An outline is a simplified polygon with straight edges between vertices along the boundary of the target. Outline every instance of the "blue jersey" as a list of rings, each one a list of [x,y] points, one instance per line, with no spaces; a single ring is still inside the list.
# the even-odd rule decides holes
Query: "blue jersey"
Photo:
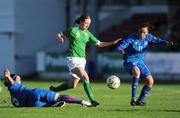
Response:
[[[118,51],[123,50],[125,53],[123,57],[124,61],[127,62],[144,62],[144,58],[146,54],[149,47],[153,44],[163,45],[167,45],[169,42],[165,40],[162,40],[162,39],[155,36],[149,33],[148,33],[144,39],[141,39],[139,38],[137,33],[134,33],[130,35],[123,40],[116,49]]]
[[[16,82],[13,83],[13,84],[8,87],[8,88],[10,92],[11,97],[11,101],[14,106],[19,107],[26,106],[29,93],[31,90],[25,86]]]
[[[10,91],[11,99],[12,104],[16,107],[37,107],[50,106],[54,104],[55,104],[54,98],[55,100],[56,93],[52,91],[38,88],[32,89],[27,88],[27,87],[22,84],[15,82],[13,84],[8,87],[9,91]]]

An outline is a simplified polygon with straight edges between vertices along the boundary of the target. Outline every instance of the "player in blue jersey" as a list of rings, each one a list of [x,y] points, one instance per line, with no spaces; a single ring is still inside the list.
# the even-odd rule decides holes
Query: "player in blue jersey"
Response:
[[[150,71],[144,62],[144,58],[147,52],[149,47],[153,44],[158,45],[162,45],[169,46],[173,45],[173,42],[170,42],[166,40],[162,40],[161,38],[155,36],[150,33],[149,32],[150,26],[148,23],[144,23],[140,25],[140,26],[137,33],[134,33],[128,36],[123,40],[122,41],[116,49],[119,53],[123,54],[124,65],[123,63],[123,65],[125,70],[130,73],[133,77],[132,82],[132,94],[131,103],[130,101],[131,106],[140,105],[138,106],[143,106],[146,104],[145,99],[145,98],[149,93],[150,92],[154,82],[153,78]],[[142,89],[140,95],[138,99],[136,99],[136,92],[138,85],[138,83],[139,79],[143,79],[147,82],[146,83]]]
[[[10,73],[8,69],[5,69],[3,73],[6,79],[4,83],[5,86],[8,87],[9,93],[10,91],[11,100],[12,104],[16,107],[41,107],[60,106],[64,106],[65,102],[70,103],[74,103],[79,104],[85,106],[91,107],[92,105],[90,102],[82,100],[72,96],[63,94],[62,95],[58,93],[48,90],[38,88],[32,89],[29,88],[23,85],[21,81],[21,77],[19,75],[11,74]]]

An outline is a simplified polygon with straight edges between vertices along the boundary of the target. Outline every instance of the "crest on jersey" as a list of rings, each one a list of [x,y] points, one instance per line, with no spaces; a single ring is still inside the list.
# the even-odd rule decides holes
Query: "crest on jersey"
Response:
[[[80,36],[80,32],[78,32],[80,31],[76,32],[76,38],[79,38]]]

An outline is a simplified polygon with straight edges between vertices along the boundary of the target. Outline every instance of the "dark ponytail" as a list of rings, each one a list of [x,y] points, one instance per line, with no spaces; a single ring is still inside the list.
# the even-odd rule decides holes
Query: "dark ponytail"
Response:
[[[86,20],[84,19],[90,19],[90,16],[86,14],[84,14],[80,16],[80,17],[76,19],[75,18],[74,25],[77,24],[81,24],[79,23]]]
[[[80,24],[80,18],[76,18],[78,19],[75,19],[74,24]]]

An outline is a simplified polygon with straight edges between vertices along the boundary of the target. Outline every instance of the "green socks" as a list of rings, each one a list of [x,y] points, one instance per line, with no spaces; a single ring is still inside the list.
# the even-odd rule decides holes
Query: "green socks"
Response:
[[[85,91],[90,101],[94,101],[94,96],[92,90],[92,89],[89,82],[87,83],[88,82],[84,82],[83,86],[84,86]]]
[[[84,89],[90,101],[94,101],[94,96],[92,90],[92,89],[89,82],[85,82],[83,83]],[[70,89],[69,84],[70,83],[64,83],[59,86],[55,87],[51,86],[50,89],[51,90],[55,92],[62,91],[69,89]]]
[[[62,91],[66,90],[70,88],[69,85],[69,83],[64,83],[56,87],[52,87],[49,89],[55,92]]]

